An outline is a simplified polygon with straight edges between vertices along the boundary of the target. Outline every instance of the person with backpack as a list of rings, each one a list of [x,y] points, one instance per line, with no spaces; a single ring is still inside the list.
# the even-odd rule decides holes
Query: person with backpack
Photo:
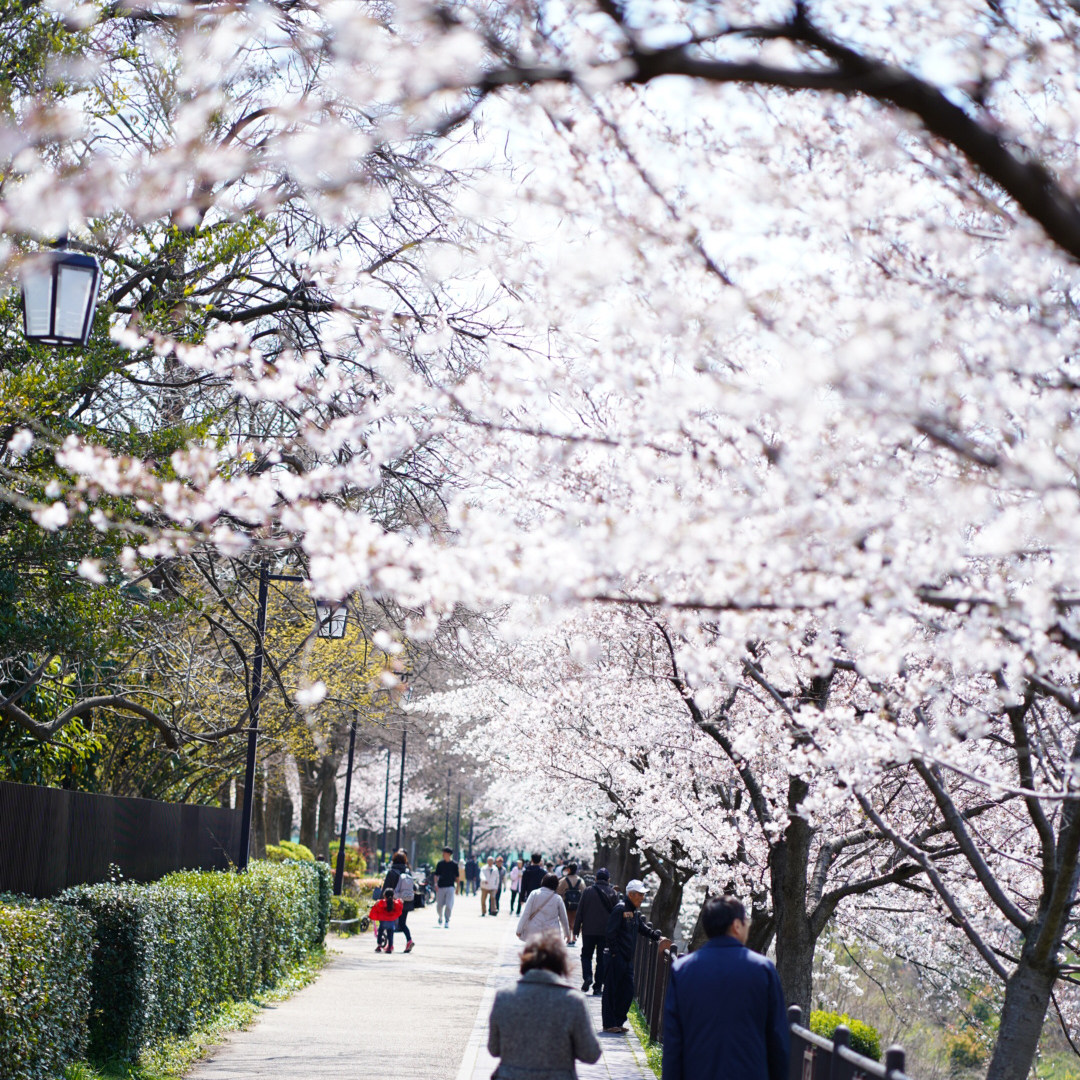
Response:
[[[572,862],[566,865],[566,873],[559,882],[557,892],[562,898],[566,907],[569,920],[573,928],[577,910],[581,900],[584,882],[578,875],[578,867],[576,863]],[[576,934],[572,929],[570,945],[577,945]]]
[[[542,863],[542,855],[538,853],[532,853],[530,864],[523,871],[521,879],[519,910],[527,902],[530,893],[540,887],[546,872]]]
[[[583,891],[574,920],[573,932],[575,937],[581,936],[581,965],[583,977],[582,991],[587,992],[592,984],[594,996],[602,996],[604,981],[604,950],[608,918],[618,902],[618,894],[610,884],[610,874],[606,868],[599,868],[596,873],[595,884]],[[593,975],[593,961],[595,953],[595,981]]]
[[[415,883],[403,852],[401,852],[406,864],[402,867],[394,892],[394,898],[402,903],[402,911],[395,927],[390,930],[389,935],[391,943],[394,930],[399,933],[403,933],[406,939],[406,945],[404,950],[406,954],[412,951],[414,944],[410,931],[407,925],[407,916],[414,906],[415,894]]]

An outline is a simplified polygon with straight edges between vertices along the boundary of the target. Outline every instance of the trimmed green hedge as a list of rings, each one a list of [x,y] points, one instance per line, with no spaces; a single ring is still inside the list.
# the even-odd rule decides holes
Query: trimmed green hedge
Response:
[[[810,1018],[810,1030],[818,1035],[831,1039],[837,1027],[843,1025],[850,1029],[850,1046],[853,1051],[879,1062],[881,1054],[879,1034],[875,1028],[845,1014],[820,1011],[812,1011]]]
[[[8,896],[0,897],[0,1074],[7,1080],[50,1080],[60,1074],[65,1064],[82,1057],[86,1048],[87,1019],[91,1006],[89,976],[93,926],[85,914],[69,909]]]
[[[90,1053],[98,1059],[134,1060],[143,1049],[167,1037],[187,1034],[222,1001],[244,999],[277,983],[311,949],[322,943],[327,931],[332,883],[326,864],[292,861],[276,864],[253,862],[247,873],[187,872],[172,874],[153,884],[110,883],[74,888],[61,895],[60,902],[85,912],[93,919],[95,946],[91,976],[93,1003],[89,1019]]]

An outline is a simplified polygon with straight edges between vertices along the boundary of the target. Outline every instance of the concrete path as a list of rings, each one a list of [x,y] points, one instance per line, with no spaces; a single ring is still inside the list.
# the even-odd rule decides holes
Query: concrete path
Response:
[[[328,943],[335,954],[316,982],[284,1002],[265,1009],[259,1022],[248,1030],[233,1035],[193,1069],[188,1080],[351,1080],[372,1074],[403,1080],[488,1080],[497,1062],[486,1053],[487,1019],[496,989],[516,979],[518,942],[512,931],[517,919],[504,914],[481,919],[478,898],[458,898],[450,930],[438,929],[433,905],[410,914],[409,922],[417,947],[408,956],[399,950],[405,942],[396,934],[394,955],[375,954],[373,933],[350,938],[331,938]],[[653,1080],[637,1039],[632,1035],[599,1035],[605,1056],[595,1066],[579,1066],[580,1080]],[[590,997],[599,1031],[599,999]]]

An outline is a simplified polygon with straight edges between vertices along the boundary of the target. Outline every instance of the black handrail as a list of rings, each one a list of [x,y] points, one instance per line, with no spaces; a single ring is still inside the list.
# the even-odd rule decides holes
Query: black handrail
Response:
[[[909,1080],[905,1073],[905,1053],[902,1047],[894,1045],[886,1049],[884,1063],[878,1062],[857,1053],[850,1046],[850,1030],[844,1025],[837,1026],[831,1040],[816,1034],[802,1026],[802,1009],[798,1006],[791,1006],[788,1010],[791,1034],[790,1080],[861,1080],[866,1077],[875,1080]]]

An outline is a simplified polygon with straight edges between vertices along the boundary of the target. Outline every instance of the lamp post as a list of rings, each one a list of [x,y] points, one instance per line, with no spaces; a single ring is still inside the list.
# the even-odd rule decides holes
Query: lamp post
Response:
[[[399,795],[397,813],[397,826],[395,842],[395,852],[401,849],[402,816],[403,790],[405,767],[406,741],[407,731],[403,731],[402,740],[400,773],[399,780]]]
[[[237,868],[242,872],[249,862],[251,822],[257,759],[257,748],[260,705],[263,694],[263,676],[269,581],[304,582],[305,578],[294,575],[270,573],[267,557],[263,556],[260,562],[256,630],[256,641],[253,662],[250,712],[240,846]],[[348,611],[343,603],[316,600],[316,613],[319,637],[344,638]],[[319,605],[325,604],[328,609],[325,616]],[[324,633],[324,627],[330,627],[332,632]]]
[[[391,751],[387,747],[387,757],[386,784],[384,798],[384,816],[381,847],[382,853],[382,862],[386,864],[386,845],[388,818],[388,809]]]
[[[444,847],[448,846],[449,840],[450,804],[450,792],[451,770],[448,766],[446,800],[446,807],[444,837]]]
[[[96,308],[101,277],[100,265],[96,257],[67,250],[67,241],[65,237],[58,241],[54,250],[36,253],[24,262],[21,276],[24,337],[29,341],[55,346],[82,346],[87,343]]]
[[[344,797],[344,805],[340,838],[336,864],[334,884],[334,895],[340,896],[342,892],[345,866],[345,851],[352,775],[353,771],[356,725],[357,721],[353,720],[350,725],[350,735],[347,770]]]

